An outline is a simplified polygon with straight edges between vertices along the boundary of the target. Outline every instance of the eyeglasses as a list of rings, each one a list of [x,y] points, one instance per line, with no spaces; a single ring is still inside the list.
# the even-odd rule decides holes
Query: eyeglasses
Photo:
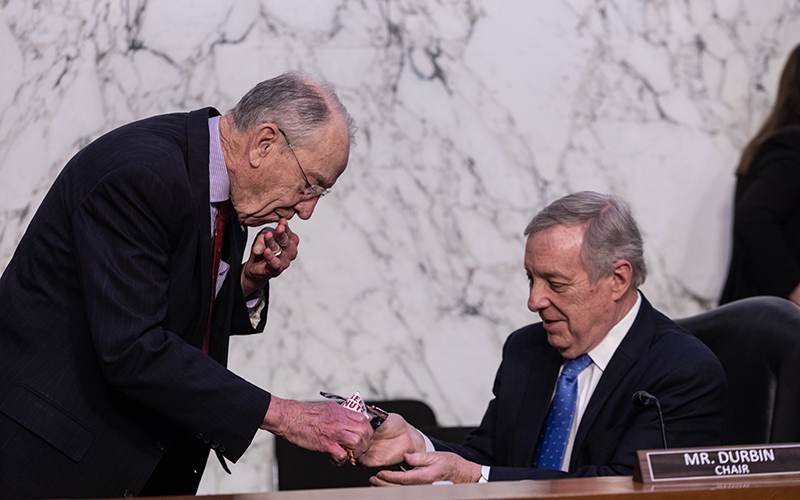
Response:
[[[278,130],[283,136],[301,172],[306,183],[306,187],[303,196],[307,198],[320,197],[324,196],[331,191],[318,185],[312,185],[309,181],[286,134],[279,127]]]

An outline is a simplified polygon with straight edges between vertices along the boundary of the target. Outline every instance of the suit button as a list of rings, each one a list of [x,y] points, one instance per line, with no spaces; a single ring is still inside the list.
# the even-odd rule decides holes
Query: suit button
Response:
[[[157,448],[162,451],[166,449],[167,447],[166,443],[162,441],[159,440],[156,444]]]
[[[128,489],[126,489],[123,494],[124,497],[127,498],[132,498],[134,497],[134,493],[132,490]]]
[[[227,449],[226,448],[225,446],[220,446],[219,448],[219,452],[221,453],[225,453]]]
[[[201,440],[203,437],[202,433],[197,432],[199,433],[196,434],[196,438],[199,440]]]
[[[203,442],[206,444],[209,444],[211,442],[210,438],[206,436],[206,437],[203,438]]]
[[[219,447],[219,443],[215,441],[212,441],[211,444],[211,448],[213,449],[217,449]]]

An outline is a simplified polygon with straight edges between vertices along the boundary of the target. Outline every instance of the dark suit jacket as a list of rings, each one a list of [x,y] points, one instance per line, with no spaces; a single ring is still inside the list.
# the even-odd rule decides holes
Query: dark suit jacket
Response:
[[[190,113],[159,116],[120,127],[86,146],[66,165],[43,201],[0,281],[0,497],[112,497],[138,493],[164,454],[184,436],[193,436],[195,463],[202,470],[210,447],[235,462],[249,445],[268,408],[270,395],[225,369],[229,336],[263,330],[265,316],[256,330],[251,326],[238,278],[246,236],[232,215],[222,256],[232,267],[215,304],[210,356],[200,350],[210,304],[210,233],[207,118],[219,113],[209,108]]]
[[[492,466],[489,480],[515,480],[631,474],[637,458],[637,450],[663,448],[656,408],[652,405],[641,410],[632,405],[632,395],[642,389],[659,398],[662,407],[669,447],[713,445],[720,443],[726,380],[722,367],[712,352],[699,341],[656,310],[643,298],[640,310],[631,328],[612,357],[591,398],[578,428],[568,472],[531,468],[532,455],[545,420],[563,357],[548,342],[541,323],[527,326],[511,334],[504,347],[503,360],[497,373],[493,390],[495,397],[490,403],[480,426],[469,434],[464,445],[456,445],[433,440],[437,450],[454,452],[471,461]]]
[[[734,213],[733,246],[730,267],[720,302],[722,304],[742,298],[760,295],[771,295],[786,298],[800,283],[800,124],[786,128],[770,137],[757,152],[747,173],[737,179]]]

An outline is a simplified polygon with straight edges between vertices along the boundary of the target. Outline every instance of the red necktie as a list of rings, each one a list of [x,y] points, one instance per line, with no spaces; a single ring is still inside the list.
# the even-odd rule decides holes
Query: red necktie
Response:
[[[204,353],[208,354],[209,350],[210,332],[211,321],[216,292],[216,285],[219,266],[224,239],[224,234],[226,225],[230,216],[231,204],[230,200],[225,200],[219,204],[217,217],[216,217],[214,234],[211,239],[212,266],[211,281],[211,296],[208,320],[203,340],[202,349]]]

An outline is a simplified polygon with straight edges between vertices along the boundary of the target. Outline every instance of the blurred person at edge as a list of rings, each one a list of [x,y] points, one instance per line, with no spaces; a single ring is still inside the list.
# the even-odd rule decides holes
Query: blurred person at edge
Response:
[[[295,215],[308,220],[319,199],[346,169],[355,124],[329,84],[290,73],[257,84],[223,117],[214,108],[152,117],[120,127],[91,142],[68,162],[41,204],[0,281],[0,498],[128,497],[195,493],[211,449],[227,471],[226,459],[236,463],[260,427],[305,448],[329,453],[336,464],[361,455],[369,446],[373,432],[365,417],[331,402],[312,404],[278,398],[226,370],[229,336],[261,332],[265,325],[269,281],[282,273],[297,255],[298,239],[286,222]],[[261,226],[269,222],[278,226],[258,234],[246,262],[242,263],[247,240],[246,226]]]
[[[759,131],[744,149],[736,172],[737,178],[734,202],[733,247],[729,270],[720,300],[720,304],[751,296],[769,295],[787,298],[800,306],[800,44],[791,51],[781,76],[776,101],[772,110]]]
[[[508,336],[493,387],[494,395],[479,427],[469,433],[464,444],[447,443],[426,436],[393,413],[375,433],[371,447],[359,460],[364,466],[380,466],[404,462],[415,468],[405,471],[380,471],[369,480],[375,485],[422,484],[438,481],[473,482],[621,475],[632,475],[638,450],[662,448],[662,435],[655,404],[639,409],[631,400],[638,391],[646,391],[660,399],[668,444],[677,448],[719,444],[727,378],[714,354],[700,341],[653,308],[638,289],[646,277],[642,238],[628,206],[616,197],[583,191],[556,200],[534,217],[526,229],[524,265],[530,283],[527,307],[543,321],[522,328]]]

